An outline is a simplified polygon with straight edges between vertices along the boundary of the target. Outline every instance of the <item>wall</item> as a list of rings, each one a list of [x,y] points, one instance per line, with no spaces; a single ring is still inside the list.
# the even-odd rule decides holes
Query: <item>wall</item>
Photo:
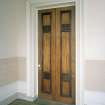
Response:
[[[105,7],[105,0],[84,0],[84,27],[85,31],[84,38],[84,45],[85,63],[85,70],[84,68],[85,74],[85,82],[84,80],[85,86],[85,103],[88,105],[88,104],[93,105],[104,105],[105,103],[105,98],[104,100],[105,94],[105,11],[104,13]]]
[[[17,85],[21,84],[21,91],[23,87],[24,88],[25,88],[26,76],[26,18],[25,1],[27,0],[0,0],[0,101],[1,101],[7,98],[17,92],[19,86]],[[24,94],[24,91],[23,92]]]

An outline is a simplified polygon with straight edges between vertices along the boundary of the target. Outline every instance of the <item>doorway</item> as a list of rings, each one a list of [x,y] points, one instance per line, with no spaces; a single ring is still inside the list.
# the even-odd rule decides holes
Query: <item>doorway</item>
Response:
[[[39,93],[39,97],[52,100],[58,101],[66,103],[75,103],[75,60],[75,7],[73,6],[70,7],[62,8],[49,9],[45,10],[40,10],[38,13],[38,37],[38,52],[39,56],[38,57],[38,61],[39,65],[40,65],[38,74],[39,82],[39,88],[38,86]]]

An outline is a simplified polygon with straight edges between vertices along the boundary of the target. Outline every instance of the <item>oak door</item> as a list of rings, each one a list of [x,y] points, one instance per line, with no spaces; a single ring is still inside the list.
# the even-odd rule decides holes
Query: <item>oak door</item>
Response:
[[[39,66],[40,64],[39,71],[39,97],[58,101],[66,103],[75,103],[75,24],[74,7],[68,7],[64,8],[59,8],[55,9],[43,10],[39,11],[39,28],[39,32],[38,36],[39,40],[38,46],[39,44]]]

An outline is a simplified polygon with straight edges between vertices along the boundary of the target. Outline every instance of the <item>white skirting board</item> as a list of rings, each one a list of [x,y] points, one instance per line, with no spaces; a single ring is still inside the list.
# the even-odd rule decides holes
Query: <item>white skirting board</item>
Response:
[[[17,99],[22,99],[26,100],[31,101],[35,100],[37,97],[38,96],[34,97],[27,97],[26,94],[26,82],[24,81],[16,81],[16,82],[3,86],[0,87],[0,105],[7,105],[13,101]]]
[[[13,82],[15,83],[7,84],[9,85],[0,86],[0,101],[2,101],[6,99],[10,96],[14,95],[17,91],[17,82]]]
[[[85,98],[84,99],[85,105],[105,105],[105,92],[92,91],[86,90],[85,91]]]
[[[30,101],[35,101],[33,100],[37,99],[37,95],[36,97],[27,97],[26,94],[26,82],[24,81],[16,81],[16,82],[3,86],[0,87],[0,105],[7,105],[16,99],[22,99]],[[86,90],[85,90],[84,105],[105,105],[105,92],[92,91]]]
[[[4,100],[0,101],[0,105],[7,105],[11,103],[12,102],[17,99],[17,94],[13,94],[15,95],[10,96]]]

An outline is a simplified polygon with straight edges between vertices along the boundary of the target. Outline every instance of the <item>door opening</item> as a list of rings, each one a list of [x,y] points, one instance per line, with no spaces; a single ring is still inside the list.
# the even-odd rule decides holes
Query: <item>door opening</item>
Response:
[[[42,10],[38,11],[38,54],[39,54],[38,58],[38,62],[40,66],[39,69],[38,76],[39,80],[38,84],[39,96],[40,97],[47,99],[49,99],[66,103],[75,103],[75,80],[76,82],[75,73],[75,49],[75,7],[73,6],[69,7],[50,9]]]

